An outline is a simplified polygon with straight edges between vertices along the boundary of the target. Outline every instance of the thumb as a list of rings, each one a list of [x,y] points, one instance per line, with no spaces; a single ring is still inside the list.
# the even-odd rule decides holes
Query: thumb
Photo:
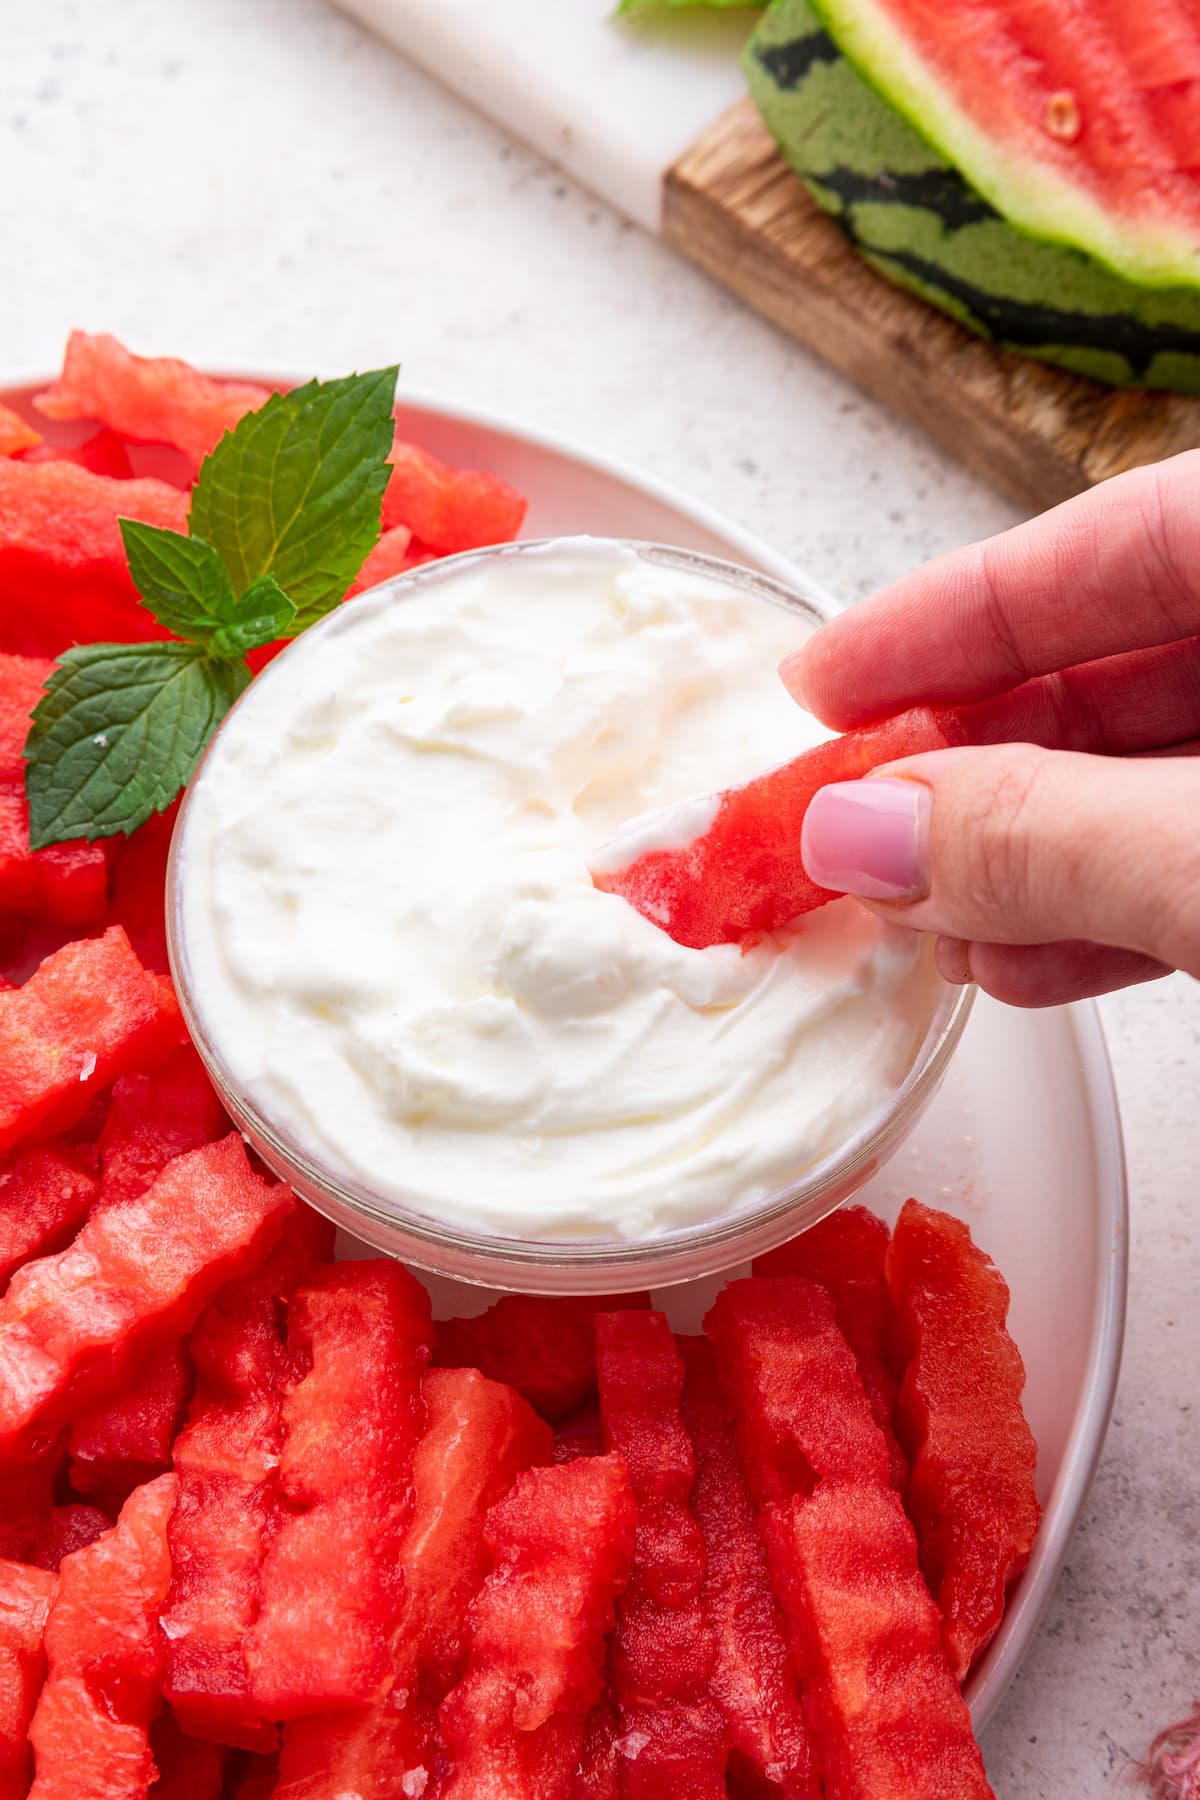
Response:
[[[1130,949],[1200,976],[1200,756],[1120,759],[1050,751],[1022,743],[953,749],[907,759],[858,782],[834,784],[817,792],[804,818],[801,851],[806,870],[817,883],[864,898],[878,913],[913,927],[971,942],[1033,945],[1074,938]]]

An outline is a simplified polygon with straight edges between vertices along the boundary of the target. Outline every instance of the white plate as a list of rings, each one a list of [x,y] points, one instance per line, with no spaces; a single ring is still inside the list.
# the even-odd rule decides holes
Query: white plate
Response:
[[[1010,1324],[1029,1371],[1025,1405],[1039,1446],[1039,1492],[1046,1514],[1034,1554],[995,1640],[966,1687],[976,1729],[983,1729],[1016,1671],[1052,1591],[1100,1453],[1119,1373],[1126,1293],[1127,1203],[1120,1123],[1099,1017],[1090,1003],[1043,1013],[1012,1012],[981,996],[941,1091],[893,1161],[859,1198],[890,1220],[910,1192],[967,1220],[977,1241],[995,1260],[1013,1290]],[[529,496],[528,535],[586,532],[651,539],[725,556],[777,576],[829,607],[835,603],[799,570],[749,533],[648,476],[547,434],[408,392],[401,415],[413,438],[448,460],[493,470]],[[694,1330],[719,1282],[666,1290],[662,1302],[677,1327]],[[480,1311],[493,1297],[484,1290],[431,1280],[438,1315]],[[0,387],[0,402],[23,405],[34,386]]]

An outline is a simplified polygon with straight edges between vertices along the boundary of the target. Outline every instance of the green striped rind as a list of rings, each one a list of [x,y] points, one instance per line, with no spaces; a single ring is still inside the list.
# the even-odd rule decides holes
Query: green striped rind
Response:
[[[769,129],[818,202],[838,220],[864,256],[889,279],[921,295],[986,338],[1111,384],[1158,387],[1200,394],[1200,287],[1146,288],[1127,281],[1081,251],[1023,233],[1003,219],[844,58],[809,0],[775,0],[746,47],[745,66],[752,94]]]

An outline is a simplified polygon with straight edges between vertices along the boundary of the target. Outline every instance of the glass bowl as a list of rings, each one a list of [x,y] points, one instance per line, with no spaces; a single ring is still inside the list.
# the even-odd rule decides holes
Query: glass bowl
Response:
[[[934,977],[934,1001],[927,1029],[904,1079],[891,1097],[827,1154],[805,1166],[785,1185],[733,1211],[638,1238],[607,1236],[535,1239],[492,1234],[444,1221],[375,1191],[345,1171],[331,1167],[242,1090],[205,1027],[202,1003],[191,976],[181,904],[181,877],[191,801],[203,763],[179,811],[167,872],[167,927],[170,962],[187,1027],[227,1110],[261,1158],[302,1197],[340,1226],[375,1247],[433,1273],[493,1288],[556,1294],[604,1293],[670,1285],[721,1273],[793,1237],[835,1209],[876,1173],[907,1137],[939,1086],[970,1012],[975,990],[951,986]],[[787,608],[815,627],[827,617],[826,610],[774,579],[700,553],[623,539],[589,541],[720,582],[748,599]],[[382,591],[396,600],[452,578],[469,564],[548,551],[557,540],[533,540],[476,551],[422,566],[349,602],[305,634],[307,644],[358,605],[377,605]],[[259,675],[256,685],[272,680],[272,670],[292,652],[287,651]]]

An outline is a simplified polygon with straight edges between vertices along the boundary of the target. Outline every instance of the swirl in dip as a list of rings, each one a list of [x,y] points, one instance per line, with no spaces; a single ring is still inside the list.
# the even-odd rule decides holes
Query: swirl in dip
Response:
[[[445,565],[393,595],[386,587],[350,604],[301,639],[254,684],[221,729],[192,788],[177,849],[177,932],[200,1029],[240,1093],[277,1133],[334,1175],[457,1229],[528,1239],[635,1238],[718,1218],[758,1201],[837,1148],[887,1102],[908,1073],[934,1013],[937,983],[923,939],[884,924],[846,899],[749,948],[684,949],[589,877],[588,854],[631,816],[750,777],[828,735],[788,699],[775,668],[808,627],[786,608],[616,545],[581,539]]]

